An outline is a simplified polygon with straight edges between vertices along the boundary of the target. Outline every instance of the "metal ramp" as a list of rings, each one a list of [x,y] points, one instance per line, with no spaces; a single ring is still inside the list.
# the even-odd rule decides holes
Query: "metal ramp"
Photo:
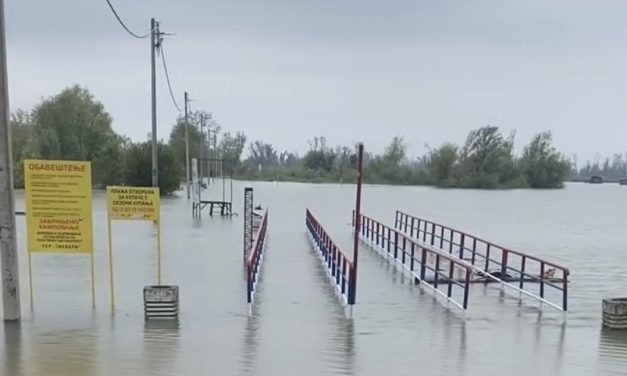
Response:
[[[391,257],[419,281],[462,309],[468,309],[468,297],[470,286],[479,283],[497,283],[504,287],[538,300],[552,307],[563,311],[567,311],[568,269],[519,252],[508,250],[464,233],[453,230],[452,238],[445,235],[450,232],[449,228],[413,217],[398,211],[394,229],[365,215],[361,215],[360,237],[378,252]],[[539,290],[538,294],[528,288],[536,285]],[[548,273],[547,266],[560,271]],[[455,294],[454,288],[461,289],[461,293]],[[546,289],[551,289],[554,294],[546,294]],[[513,263],[518,255],[520,264]],[[518,270],[514,265],[521,265]],[[562,304],[555,303],[556,299]],[[535,270],[541,272],[536,275]]]
[[[512,250],[461,231],[430,221],[413,216],[400,211],[396,211],[395,222],[395,228],[407,233],[413,238],[447,253],[467,262],[472,266],[475,277],[472,282],[498,283],[507,288],[540,301],[552,307],[562,311],[568,311],[568,278],[570,273],[568,268],[523,252]]]

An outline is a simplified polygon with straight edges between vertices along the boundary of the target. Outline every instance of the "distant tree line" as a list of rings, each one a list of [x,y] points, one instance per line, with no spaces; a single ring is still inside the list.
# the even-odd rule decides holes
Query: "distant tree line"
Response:
[[[551,132],[537,134],[518,157],[514,152],[514,135],[505,137],[494,125],[472,130],[463,145],[447,143],[417,158],[409,158],[407,151],[407,145],[401,137],[394,137],[382,154],[366,153],[364,164],[366,182],[372,183],[491,189],[504,188],[559,188],[573,174],[572,165],[552,144]],[[88,90],[79,86],[73,86],[52,97],[44,99],[29,112],[19,110],[11,115],[12,146],[14,167],[14,182],[17,187],[24,187],[22,160],[29,158],[87,160],[92,162],[93,186],[117,185],[151,186],[151,145],[149,141],[132,141],[112,130],[112,118]],[[316,137],[309,141],[309,150],[302,156],[286,150],[278,150],[272,145],[261,140],[249,142],[242,132],[222,132],[219,124],[207,112],[191,112],[188,117],[189,152],[191,157],[211,157],[224,159],[224,173],[242,179],[317,182],[351,182],[355,176],[355,146],[329,146],[325,137]],[[159,185],[163,194],[170,194],[177,190],[185,179],[185,118],[180,116],[174,124],[167,143],[159,142]],[[201,174],[205,176],[211,173],[203,163]]]
[[[589,181],[592,176],[599,176],[606,180],[615,181],[622,179],[627,178],[627,154],[620,154],[616,153],[611,159],[606,157],[602,163],[597,155],[594,162],[587,161],[585,165],[580,168],[577,168],[576,156],[573,162],[572,180]]]

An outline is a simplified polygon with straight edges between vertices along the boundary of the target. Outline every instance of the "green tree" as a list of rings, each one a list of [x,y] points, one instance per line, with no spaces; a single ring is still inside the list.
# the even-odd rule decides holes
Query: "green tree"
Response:
[[[126,151],[124,175],[124,183],[130,186],[140,186],[147,187],[152,185],[152,177],[151,173],[152,159],[152,143],[147,141],[139,143],[129,143]],[[158,145],[158,181],[161,195],[170,195],[179,189],[182,180],[184,176],[184,171],[177,162],[176,156],[172,147],[161,142]]]
[[[220,126],[211,118],[209,113],[202,111],[195,111],[188,114],[189,123],[188,132],[189,152],[190,158],[200,158],[201,143],[203,145],[202,150],[202,156],[207,159],[210,155],[210,148],[209,135],[212,139],[220,130]],[[175,154],[178,165],[184,170],[186,165],[185,158],[186,154],[185,147],[185,116],[179,116],[170,134],[169,143]],[[201,123],[204,124],[201,135]]]
[[[526,180],[530,187],[535,188],[561,188],[565,179],[570,171],[570,163],[557,150],[552,144],[552,133],[548,131],[535,135],[530,144],[524,148],[522,157],[520,161],[521,167]]]
[[[376,182],[387,183],[397,182],[403,184],[409,183],[410,170],[407,159],[407,146],[403,138],[399,136],[395,136],[390,143],[386,147],[382,155],[374,156],[368,165],[367,174],[372,175]]]
[[[265,167],[275,167],[279,165],[279,156],[275,148],[270,144],[264,142],[260,140],[257,140],[249,145],[249,155],[246,162],[253,170],[258,168],[258,166]]]
[[[460,186],[470,188],[491,188],[508,187],[512,185],[519,184],[514,182],[520,175],[516,169],[513,153],[513,135],[505,139],[496,126],[487,126],[470,132],[461,153],[461,159],[458,180]]]
[[[236,171],[239,167],[241,161],[241,157],[246,143],[246,136],[242,132],[238,132],[233,136],[229,131],[223,134],[218,147],[219,153],[225,164],[225,173]]]
[[[448,187],[455,186],[455,169],[457,166],[459,156],[458,153],[458,148],[455,144],[447,143],[440,147],[429,152],[425,158],[425,164],[424,168],[427,170],[428,182],[435,185],[443,187]]]
[[[325,137],[314,137],[314,139],[309,141],[310,149],[303,158],[303,163],[304,167],[320,174],[325,173],[329,173],[333,168],[335,157],[335,152],[327,146]]]
[[[103,105],[94,99],[92,94],[85,88],[76,85],[65,89],[59,94],[45,100],[34,108],[32,117],[39,156],[46,159],[85,160],[92,162],[92,180],[95,185],[101,186],[119,183],[122,176],[116,163],[120,163],[122,156],[122,139],[111,128],[112,118],[105,110]]]

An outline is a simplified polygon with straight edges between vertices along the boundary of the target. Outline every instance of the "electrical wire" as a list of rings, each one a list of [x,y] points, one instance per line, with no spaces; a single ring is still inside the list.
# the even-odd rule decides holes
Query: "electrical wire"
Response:
[[[110,9],[120,24],[128,33],[134,37],[139,39],[143,39],[148,37],[151,35],[152,31],[147,34],[143,35],[136,34],[127,27],[122,20],[115,9],[110,1],[111,0],[106,0],[107,3]]]
[[[172,101],[174,105],[178,112],[182,112],[174,96],[172,88],[168,71],[167,66],[165,55],[163,47],[163,43],[161,43],[160,46],[161,57],[166,78],[167,84]]]

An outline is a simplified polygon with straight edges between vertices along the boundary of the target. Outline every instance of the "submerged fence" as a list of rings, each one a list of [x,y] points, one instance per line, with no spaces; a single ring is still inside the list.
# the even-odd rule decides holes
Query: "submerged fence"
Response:
[[[568,307],[568,285],[569,269],[565,267],[534,256],[500,246],[464,232],[430,221],[410,215],[400,211],[396,211],[395,228],[407,234],[413,239],[437,248],[471,264],[475,270],[479,272],[485,283],[496,279],[507,286],[527,295],[537,299],[555,308],[566,311]]]
[[[263,257],[263,253],[265,249],[267,232],[268,212],[266,209],[262,216],[257,230],[254,236],[250,250],[246,259],[247,293],[247,301],[250,310],[252,306],[256,284],[260,267]]]
[[[424,245],[407,235],[367,216],[360,215],[361,220],[359,232],[362,240],[387,257],[391,257],[406,270],[423,286],[427,287],[453,304],[464,310],[468,308],[470,284],[473,270],[470,264],[448,254]],[[353,214],[353,223],[356,218]]]
[[[306,213],[306,227],[309,233],[312,244],[316,247],[323,262],[327,269],[331,281],[342,298],[344,303],[352,307],[355,303],[356,297],[356,274],[353,262],[348,258],[344,252],[338,247],[312,213],[307,208]]]

